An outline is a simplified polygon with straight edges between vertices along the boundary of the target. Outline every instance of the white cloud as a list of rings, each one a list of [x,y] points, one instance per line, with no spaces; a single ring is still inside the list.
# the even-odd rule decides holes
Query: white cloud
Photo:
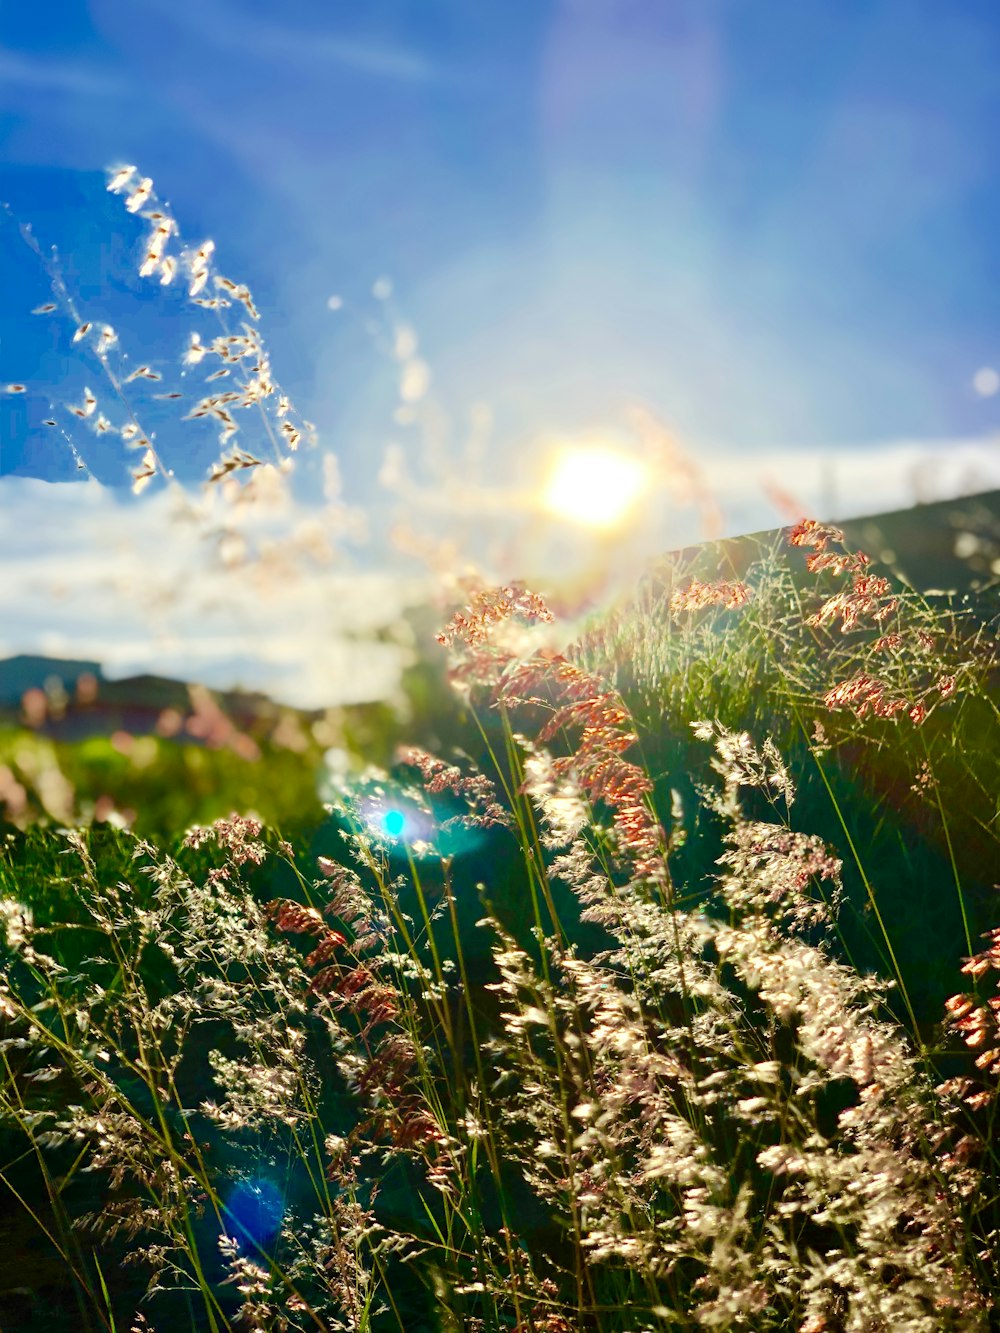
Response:
[[[297,29],[286,24],[273,23],[217,0],[200,0],[197,5],[179,6],[172,0],[146,0],[147,4],[168,15],[171,22],[195,30],[200,41],[224,48],[227,53],[242,50],[274,60],[280,58],[286,65],[327,64],[338,65],[377,77],[404,82],[424,82],[437,76],[436,68],[419,53],[375,38],[342,36],[326,31]]]
[[[47,92],[76,94],[88,97],[98,96],[109,97],[117,96],[122,90],[121,80],[110,72],[90,66],[82,62],[35,58],[8,48],[0,47],[0,88],[32,89]]]
[[[768,481],[802,503],[806,512],[824,518],[849,520],[1000,487],[1000,440],[985,438],[886,441],[861,449],[831,449],[827,451],[779,450],[700,460],[708,482],[728,516],[744,531],[773,526],[783,521],[767,500],[763,485]],[[749,526],[742,519],[752,513]]]
[[[94,483],[57,485],[9,476],[0,481],[0,657],[22,652],[65,655],[101,661],[111,678],[146,672],[200,682],[216,688],[260,689],[279,701],[308,709],[385,698],[396,694],[407,651],[397,641],[377,642],[377,636],[399,624],[405,606],[421,599],[423,589],[394,575],[334,566],[298,578],[273,566],[269,579],[222,567],[193,525],[182,525],[167,493],[133,504]]]

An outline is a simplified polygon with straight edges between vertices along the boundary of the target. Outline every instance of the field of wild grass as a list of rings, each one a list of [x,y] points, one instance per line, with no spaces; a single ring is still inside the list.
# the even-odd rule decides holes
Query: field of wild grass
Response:
[[[1000,610],[989,587],[973,599],[928,594],[893,577],[831,525],[805,519],[768,539],[662,558],[627,596],[566,635],[542,593],[517,584],[469,583],[453,595],[410,683],[410,722],[356,735],[356,762],[330,773],[317,801],[311,747],[257,747],[215,763],[216,790],[193,785],[175,742],[157,741],[131,797],[121,771],[114,808],[132,805],[132,818],[100,818],[85,789],[93,774],[69,745],[56,760],[77,775],[65,827],[9,765],[0,858],[0,1328],[131,1332],[203,1330],[598,1331],[709,1329],[813,1333],[934,1333],[995,1328],[1000,1228],[996,1118],[1000,1064],[998,637]],[[188,272],[192,299],[253,301],[237,284],[209,286],[211,252],[202,245],[165,268],[173,227],[154,207],[146,275]],[[257,364],[238,394],[268,406],[261,344],[245,332]],[[266,465],[242,447],[222,457],[213,484]],[[170,472],[144,434],[135,486]],[[149,206],[150,183],[118,174],[132,213]],[[238,399],[210,404],[228,444]],[[94,354],[122,388],[101,330]],[[244,344],[227,341],[217,355],[241,360]],[[233,793],[229,811],[199,814]]]

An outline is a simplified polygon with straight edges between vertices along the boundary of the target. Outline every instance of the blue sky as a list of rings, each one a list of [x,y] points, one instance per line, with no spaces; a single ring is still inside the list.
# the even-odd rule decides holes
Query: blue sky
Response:
[[[324,299],[339,291],[363,313],[373,280],[391,275],[394,301],[416,330],[440,400],[458,422],[474,400],[489,400],[508,450],[541,428],[574,429],[612,418],[629,396],[647,400],[696,448],[714,452],[858,447],[886,440],[977,436],[996,425],[996,403],[972,391],[973,372],[999,359],[1000,193],[995,126],[1000,123],[1000,19],[993,4],[831,0],[538,0],[259,4],[236,0],[52,0],[43,12],[7,4],[0,16],[0,195],[75,262],[93,289],[116,256],[102,231],[128,231],[119,202],[100,198],[107,164],[134,160],[169,200],[188,236],[213,235],[226,269],[248,282],[260,303],[278,375],[339,449],[346,473],[360,480],[392,413],[387,368],[356,319],[332,317]],[[0,376],[44,381],[54,367],[32,365],[19,297],[28,293],[29,252],[18,253],[4,232]],[[61,476],[53,443],[4,438],[2,470]]]
[[[986,0],[947,5],[923,0],[372,0],[288,0],[280,6],[251,0],[52,0],[41,10],[9,4],[0,11],[0,195],[45,243],[57,243],[82,302],[143,336],[157,298],[128,274],[139,231],[103,186],[106,166],[135,161],[170,202],[187,238],[214,237],[224,270],[253,288],[279,379],[339,454],[348,489],[364,495],[392,438],[395,368],[365,324],[402,318],[417,331],[437,404],[460,436],[475,402],[492,406],[494,455],[515,470],[541,433],[613,425],[630,399],[650,405],[698,456],[836,452],[846,460],[885,441],[981,438],[996,427],[1000,401],[974,391],[974,372],[1000,362],[1000,149],[1000,13]],[[67,480],[75,469],[61,441],[35,426],[52,396],[80,378],[51,334],[25,313],[47,293],[37,266],[9,223],[0,229],[0,380],[28,380],[39,402],[0,400],[0,472]],[[394,285],[383,310],[370,291],[382,274]],[[101,481],[118,481],[111,459],[95,460]]]

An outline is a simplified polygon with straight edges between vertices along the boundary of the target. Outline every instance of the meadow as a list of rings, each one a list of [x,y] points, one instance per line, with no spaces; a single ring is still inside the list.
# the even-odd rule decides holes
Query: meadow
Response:
[[[832,525],[805,518],[765,538],[704,546],[655,560],[628,594],[567,632],[542,593],[517,583],[454,582],[409,682],[410,718],[350,733],[357,763],[329,774],[318,801],[316,745],[207,752],[213,783],[193,787],[180,740],[159,739],[136,777],[119,748],[82,758],[71,743],[56,758],[76,787],[65,824],[26,785],[0,836],[0,1188],[0,1327],[30,1330],[372,1330],[560,1333],[676,1329],[935,1333],[996,1327],[1000,1194],[995,1126],[1000,1058],[1000,936],[996,906],[1000,798],[996,589],[936,595],[902,580]],[[276,388],[253,322],[214,349],[236,397],[195,406],[218,420],[224,439],[211,487],[274,472],[307,435]],[[145,276],[186,273],[192,300],[234,301],[256,318],[247,289],[213,275],[211,249],[189,248],[166,269],[175,227],[136,173],[112,177],[132,213],[151,212]],[[132,482],[140,490],[171,473],[133,408],[118,432],[141,449]],[[241,408],[267,412],[276,464],[231,443]],[[122,392],[111,339],[83,317],[75,328]],[[131,819],[98,817],[110,763]]]

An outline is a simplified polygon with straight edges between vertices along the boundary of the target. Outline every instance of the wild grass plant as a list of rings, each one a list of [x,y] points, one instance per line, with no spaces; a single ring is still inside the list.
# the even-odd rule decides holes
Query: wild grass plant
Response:
[[[373,774],[339,801],[340,852],[303,871],[291,846],[269,843],[259,823],[239,816],[189,831],[171,855],[137,840],[115,875],[98,865],[83,833],[67,832],[63,892],[39,885],[28,904],[7,861],[3,1111],[26,1138],[49,1195],[45,1204],[22,1195],[76,1280],[85,1326],[126,1326],[107,1258],[117,1238],[150,1283],[149,1321],[161,1301],[170,1327],[547,1329],[730,1328],[819,1330],[987,1328],[994,1299],[996,1020],[996,937],[965,954],[966,993],[950,997],[933,1046],[886,1001],[908,978],[859,972],[838,935],[845,859],[797,819],[796,776],[769,735],[758,740],[712,714],[742,682],[741,634],[689,729],[702,757],[691,769],[702,810],[724,830],[711,892],[689,892],[671,864],[686,835],[679,811],[658,810],[651,776],[629,758],[637,733],[620,691],[571,652],[527,648],[519,623],[550,619],[542,599],[516,588],[477,594],[446,628],[456,682],[494,757],[492,774],[471,772],[418,750],[403,751],[395,774]],[[476,839],[504,837],[520,862],[518,911],[491,911],[491,864]],[[988,685],[982,634],[939,670],[957,678],[936,707]],[[752,583],[701,585],[739,617],[758,595]],[[254,880],[275,856],[292,876],[288,893],[266,900]],[[100,1202],[81,1217],[69,1206],[84,1172]],[[491,938],[489,970],[467,956],[473,930]],[[453,889],[465,859],[480,878],[478,895]],[[886,724],[902,728],[902,708],[878,700]]]
[[[1000,1066],[1000,947],[989,880],[997,863],[996,610],[939,605],[882,575],[831,526],[805,520],[738,568],[712,547],[654,570],[632,600],[560,649],[545,600],[519,586],[475,589],[440,633],[472,762],[410,746],[337,788],[319,841],[295,846],[245,810],[156,842],[119,828],[9,830],[0,856],[1,1186],[51,1260],[46,1291],[6,1296],[18,1326],[97,1330],[466,1330],[556,1333],[682,1328],[847,1333],[989,1329],[996,1320],[999,1188],[994,1127]],[[165,269],[173,227],[162,216],[142,265],[165,279],[187,271],[194,299],[205,299],[211,251],[191,247]],[[149,443],[136,469],[137,486],[170,471]],[[266,466],[243,450],[214,486]],[[149,205],[151,185],[122,178],[132,213]],[[245,290],[218,282],[219,299],[253,304]],[[252,384],[267,368],[254,339]]]

